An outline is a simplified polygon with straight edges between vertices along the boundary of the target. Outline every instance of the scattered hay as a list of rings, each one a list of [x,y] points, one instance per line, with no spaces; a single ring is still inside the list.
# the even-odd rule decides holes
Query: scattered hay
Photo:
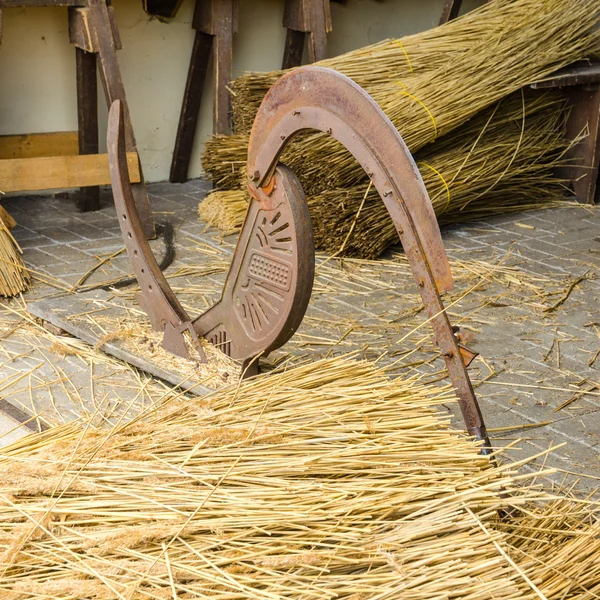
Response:
[[[592,559],[600,543],[591,506],[563,499],[564,520],[556,519],[557,505],[535,485],[522,485],[536,475],[517,475],[514,465],[494,469],[471,442],[452,431],[432,406],[450,400],[450,394],[423,387],[417,380],[389,380],[382,369],[346,358],[324,361],[260,377],[200,401],[196,399],[168,403],[135,422],[109,431],[91,431],[83,438],[75,425],[58,428],[4,449],[1,456],[0,533],[3,596],[14,599],[33,594],[104,598],[321,598],[504,598],[593,598],[599,589],[600,573]],[[37,484],[28,489],[8,475],[22,469],[48,486]],[[499,518],[499,510],[513,506],[514,520]],[[569,554],[552,540],[571,542]],[[580,570],[579,546],[586,546]]]

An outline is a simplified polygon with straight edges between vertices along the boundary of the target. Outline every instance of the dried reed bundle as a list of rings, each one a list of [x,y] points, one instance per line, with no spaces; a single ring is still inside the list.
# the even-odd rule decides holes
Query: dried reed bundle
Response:
[[[29,284],[29,274],[22,260],[22,251],[18,244],[10,232],[15,223],[1,206],[0,208],[0,296],[11,297],[16,295],[26,290]]]
[[[508,5],[512,11],[509,19],[500,20],[497,26],[485,30],[479,41],[435,70],[415,75],[402,81],[393,81],[373,86],[369,92],[398,129],[413,153],[465,122],[478,112],[526,84],[588,55],[596,48],[600,38],[600,32],[595,26],[600,16],[600,6],[596,0],[548,0],[542,3],[535,0],[517,0],[513,3],[492,3],[500,16]],[[298,172],[308,194],[316,194],[327,189],[353,186],[365,179],[365,174],[349,152],[325,133],[313,133],[289,144],[285,159],[290,167],[303,166]],[[206,146],[205,170],[214,181],[219,177],[210,171],[210,166],[218,161],[207,158],[215,144]],[[229,157],[229,164],[243,164],[246,151],[240,151],[236,158]]]
[[[375,86],[400,78],[405,78],[441,67],[462,53],[466,52],[493,28],[504,27],[507,19],[520,18],[521,9],[515,0],[494,0],[441,26],[398,39],[389,39],[316,63],[317,65],[333,69],[349,77],[369,92]],[[287,70],[278,70],[265,73],[257,72],[246,73],[231,82],[235,133],[249,133],[258,108],[268,90]]]
[[[517,506],[546,497],[537,487],[522,487],[522,482],[534,475],[516,475],[515,466],[492,468],[473,442],[457,435],[431,405],[449,401],[450,393],[423,387],[417,380],[389,380],[381,368],[340,357],[277,372],[201,400],[176,400],[129,424],[113,430],[83,433],[73,424],[47,432],[3,450],[0,465],[3,484],[0,499],[1,588],[4,598],[46,597],[135,598],[361,598],[536,598],[528,575],[513,565],[502,550],[507,534],[495,528],[498,510],[508,503]],[[595,572],[590,579],[581,577],[582,585],[597,585]]]
[[[438,217],[444,222],[461,221],[502,213],[552,205],[564,195],[563,185],[552,173],[565,144],[563,140],[565,111],[564,102],[555,94],[539,94],[517,92],[488,109],[417,154],[417,163]],[[398,241],[395,228],[376,190],[364,182],[357,186],[326,191],[308,198],[317,248],[344,255],[375,259],[390,245]],[[241,227],[247,206],[247,195],[240,190],[211,193],[199,206],[199,214],[203,220],[227,233],[235,232]]]

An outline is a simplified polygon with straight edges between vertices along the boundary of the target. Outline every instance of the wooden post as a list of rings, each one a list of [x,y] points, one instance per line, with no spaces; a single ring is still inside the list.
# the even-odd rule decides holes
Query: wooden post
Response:
[[[439,25],[443,25],[449,21],[455,19],[458,15],[460,11],[462,3],[462,0],[445,0],[445,2],[440,19]]]
[[[233,36],[237,32],[238,10],[238,0],[196,0],[192,25],[196,32],[179,121],[170,174],[170,181],[180,183],[186,181],[188,172],[210,55],[213,54],[213,86],[214,92],[213,115],[213,132],[220,134],[231,134],[231,99],[228,87],[232,77]]]
[[[287,69],[299,66],[302,64],[305,38],[305,33],[303,32],[288,28],[287,31],[282,64],[282,69]]]
[[[578,136],[588,134],[581,141],[570,148],[565,156],[571,162],[570,166],[559,169],[559,174],[571,181],[577,201],[581,203],[590,204],[595,204],[595,195],[599,171],[600,153],[600,84],[584,86],[576,86],[564,89],[571,105],[571,109],[567,123],[567,140],[576,140]]]
[[[87,0],[87,9],[76,9],[87,27],[79,29],[81,33],[89,36],[84,43],[90,43],[98,56],[98,62],[107,102],[109,107],[115,99],[121,100],[124,113],[127,152],[137,152],[136,143],[116,53],[117,46],[121,43],[115,36],[116,32],[105,0]],[[155,234],[152,215],[146,188],[140,166],[141,183],[132,184],[132,189],[136,202],[136,207],[146,236],[151,239]]]
[[[233,65],[233,38],[235,18],[234,10],[235,0],[213,0],[214,50],[213,54],[214,76],[214,132],[218,134],[231,134],[231,99],[228,85],[232,79]]]
[[[197,30],[195,36],[182,105],[170,173],[170,181],[174,183],[182,183],[186,181],[194,142],[195,135],[210,55],[212,50],[213,36]]]
[[[77,98],[79,155],[98,154],[99,148],[98,119],[97,84],[97,74],[96,55],[85,51],[76,46]],[[81,188],[76,194],[76,203],[78,208],[83,211],[99,210],[100,204],[100,190],[98,186]]]

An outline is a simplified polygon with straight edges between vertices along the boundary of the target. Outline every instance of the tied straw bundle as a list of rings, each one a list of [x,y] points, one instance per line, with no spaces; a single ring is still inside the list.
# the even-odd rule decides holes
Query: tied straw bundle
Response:
[[[595,27],[600,16],[600,4],[594,0],[497,0],[490,3],[489,11],[495,11],[494,27],[486,27],[487,20],[481,19],[481,35],[464,50],[434,70],[374,85],[367,90],[398,129],[410,150],[414,153],[465,122],[477,113],[512,92],[535,80],[541,79],[558,69],[597,51],[600,33]],[[367,177],[352,156],[337,142],[324,133],[311,133],[291,142],[286,153],[286,161],[291,168],[296,170],[308,194],[316,194],[328,189],[354,186]],[[220,186],[232,180],[223,176],[240,169],[246,158],[248,141],[236,142],[236,154],[230,153],[225,165],[214,155],[223,138],[215,138],[205,149],[203,165],[210,178]],[[370,69],[365,61],[364,70]]]
[[[459,221],[512,211],[550,205],[562,196],[564,190],[561,182],[553,176],[552,170],[560,159],[564,146],[565,103],[555,93],[537,94],[530,91],[514,93],[418,153],[415,158],[438,218],[443,222]],[[316,247],[333,253],[364,258],[377,258],[389,246],[398,241],[397,232],[377,191],[365,182],[353,187],[330,190],[308,197]],[[200,218],[227,234],[239,231],[247,208],[247,194],[240,190],[212,192],[199,206]]]
[[[544,472],[517,475],[516,465],[492,468],[474,443],[448,429],[447,419],[430,406],[448,401],[452,394],[424,387],[416,380],[389,380],[378,366],[339,357],[277,372],[205,399],[175,400],[134,422],[110,431],[81,431],[73,424],[52,430],[5,448],[0,463],[3,485],[0,495],[1,597],[16,600],[38,596],[128,600],[207,597],[233,600],[295,598],[363,600],[384,598],[429,599],[472,599],[595,598],[600,590],[599,568],[589,568],[599,547],[598,524],[587,505],[562,499],[569,519],[557,520],[555,505],[545,510],[542,502],[552,500],[536,486],[523,484]],[[508,506],[522,507],[515,523],[499,520],[498,511]],[[585,544],[585,553],[566,554],[551,541],[567,541],[572,550]]]
[[[330,68],[347,76],[368,91],[379,85],[401,77],[403,81],[408,77],[445,66],[461,54],[467,52],[493,29],[503,27],[513,18],[522,18],[521,7],[514,0],[502,3],[502,11],[498,10],[498,1],[494,0],[441,26],[398,39],[388,39],[314,64]],[[258,108],[268,90],[288,70],[277,70],[265,73],[253,72],[243,74],[231,83],[235,133],[249,133]]]
[[[0,296],[7,297],[12,297],[26,290],[29,284],[29,274],[22,260],[22,251],[10,231],[16,224],[13,218],[0,206]]]

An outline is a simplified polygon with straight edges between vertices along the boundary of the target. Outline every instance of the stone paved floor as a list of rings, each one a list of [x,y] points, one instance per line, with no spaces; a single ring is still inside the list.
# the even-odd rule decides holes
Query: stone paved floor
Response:
[[[590,476],[584,483],[593,488],[600,477],[600,380],[597,353],[600,349],[600,281],[595,277],[600,265],[600,212],[595,208],[574,206],[489,219],[485,221],[443,228],[443,238],[456,275],[456,291],[446,299],[453,322],[460,322],[471,347],[482,355],[473,363],[472,374],[484,414],[496,446],[517,442],[513,457],[535,454],[553,445],[565,443],[547,462],[561,469]],[[417,321],[424,325],[413,283],[397,254],[378,263],[330,262],[318,266],[319,277],[305,323],[293,340],[271,357],[271,363],[289,356],[296,360],[355,350],[361,355],[395,366],[397,372],[422,374],[432,380],[440,379],[442,364],[425,327],[412,331]],[[94,360],[61,353],[48,338],[29,329],[13,331],[8,323],[21,317],[9,311],[20,308],[19,301],[12,301],[3,313],[4,332],[0,323],[0,396],[34,418],[29,425],[59,422],[84,414],[117,415],[122,419],[165,391],[160,382],[151,381],[140,396],[140,375],[98,352]],[[39,276],[25,300],[69,290],[91,268],[123,247],[114,209],[107,193],[100,212],[79,214],[69,199],[43,197],[3,198],[3,203],[19,224],[13,233],[23,248],[27,263]],[[155,184],[148,187],[156,219],[170,218],[177,227],[177,260],[168,272],[175,273],[182,266],[197,266],[199,271],[175,280],[187,305],[201,307],[218,297],[235,238],[224,240],[197,219],[197,205],[209,187],[204,181],[192,181],[183,185]],[[129,273],[128,258],[122,253],[100,267],[85,283],[108,281]],[[553,311],[546,310],[564,297],[571,284],[584,274],[565,301]],[[209,256],[223,267],[201,270]],[[457,426],[462,425],[454,407],[449,407]],[[161,241],[152,242],[160,255]]]

